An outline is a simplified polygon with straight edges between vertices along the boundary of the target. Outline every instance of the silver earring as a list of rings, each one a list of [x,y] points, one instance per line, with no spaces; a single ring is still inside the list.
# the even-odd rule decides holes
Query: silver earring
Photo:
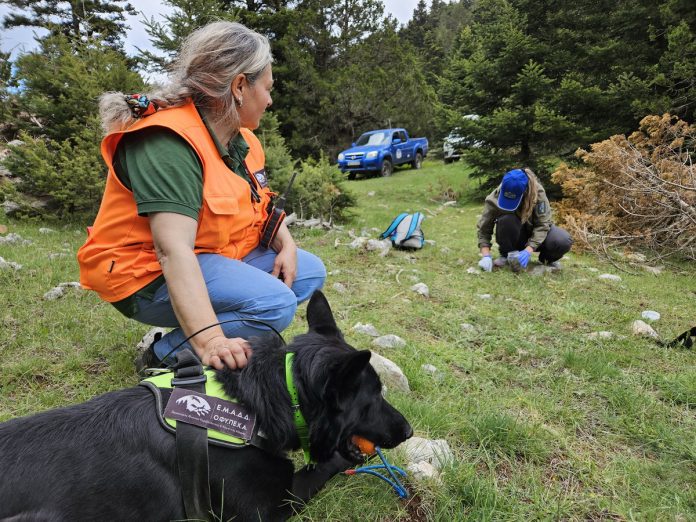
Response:
[[[243,105],[243,99],[240,97],[238,100],[235,96],[235,102],[236,104],[240,109]]]

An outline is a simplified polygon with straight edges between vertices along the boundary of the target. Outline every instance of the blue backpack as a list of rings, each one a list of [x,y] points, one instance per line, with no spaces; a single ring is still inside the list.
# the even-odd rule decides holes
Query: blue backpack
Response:
[[[408,249],[421,249],[424,244],[424,235],[421,226],[421,224],[425,216],[419,212],[411,214],[404,212],[396,217],[385,231],[380,235],[380,239],[390,238],[395,248]]]

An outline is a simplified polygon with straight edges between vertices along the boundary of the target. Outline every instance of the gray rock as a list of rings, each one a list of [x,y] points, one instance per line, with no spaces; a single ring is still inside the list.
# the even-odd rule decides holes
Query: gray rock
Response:
[[[651,266],[643,265],[642,268],[646,271],[656,276],[661,274],[664,268],[663,266]]]
[[[357,322],[352,328],[353,331],[374,337],[379,337],[379,334],[377,330],[373,325],[368,323],[364,324]]]
[[[630,261],[638,263],[644,263],[647,259],[645,255],[640,253],[631,252],[624,255],[624,258]]]
[[[470,268],[467,268],[466,273],[471,274],[478,275],[480,272],[480,270],[476,268],[472,267],[468,267]]]
[[[372,351],[370,362],[373,367],[379,376],[384,386],[390,390],[395,390],[406,393],[410,392],[410,388],[408,380],[401,369],[392,361]]]
[[[388,334],[375,338],[372,344],[379,347],[384,348],[400,348],[405,346],[406,342],[401,338],[393,334]]]
[[[367,237],[357,237],[347,246],[352,249],[356,249],[361,248],[367,243],[368,239]]]
[[[38,229],[39,233],[44,234],[48,234],[53,233],[56,231],[52,229],[47,227],[42,227]]]
[[[391,242],[388,240],[382,240],[368,239],[365,246],[368,251],[380,251],[380,256],[384,257],[388,253],[391,248]]]
[[[467,323],[461,323],[460,326],[461,330],[467,332],[473,332],[476,330],[475,329],[474,325]]]
[[[294,212],[289,215],[286,216],[284,221],[288,227],[296,223],[298,219],[296,213]]]
[[[599,279],[607,280],[610,281],[619,282],[621,281],[621,277],[617,275],[605,273],[598,276]]]
[[[414,285],[409,289],[425,297],[429,297],[429,289],[427,285],[423,283],[418,283]]]
[[[80,289],[82,288],[79,282],[64,282],[53,288],[44,294],[43,298],[46,300],[55,300],[59,298],[64,296],[67,289],[72,288]]]
[[[596,331],[598,332],[593,332],[587,335],[588,339],[596,340],[599,339],[604,339],[606,340],[611,339],[614,337],[614,333],[610,331]]]
[[[648,324],[641,320],[635,320],[632,325],[632,333],[637,336],[641,336],[648,337],[656,339],[659,337],[656,331]]]
[[[600,270],[594,267],[586,267],[587,270],[591,272],[598,273],[599,271]]]
[[[19,204],[10,200],[5,200],[2,204],[3,210],[6,215],[11,215],[18,211],[21,207]]]
[[[375,195],[375,191],[369,191],[367,194],[367,196],[372,197]]]
[[[533,276],[542,276],[548,273],[552,273],[557,272],[560,270],[558,266],[546,265],[536,265],[528,272]]]
[[[22,269],[22,265],[15,262],[7,261],[4,258],[0,257],[0,270],[7,269],[11,269],[18,270]]]
[[[347,288],[341,283],[337,282],[332,285],[332,289],[336,291],[337,293],[344,294],[347,292]]]
[[[491,294],[477,294],[477,297],[481,299],[490,299],[492,298]]]
[[[48,255],[48,259],[52,261],[59,258],[63,258],[68,256],[68,254],[64,252],[61,252],[57,253],[49,253]]]
[[[438,369],[434,365],[428,364],[422,364],[421,369],[427,373],[434,375],[434,374],[438,373]]]
[[[413,437],[406,441],[400,446],[406,454],[406,458],[409,463],[427,462],[437,470],[441,470],[446,466],[453,462],[454,459],[453,454],[446,440],[443,439],[431,440],[419,437]]]
[[[18,234],[16,233],[10,233],[4,236],[0,236],[0,244],[7,244],[27,246],[33,244],[32,240],[24,239]]]
[[[321,220],[316,218],[306,220],[302,221],[298,221],[298,225],[299,224],[307,228],[309,228],[321,226]]]
[[[641,313],[641,317],[644,319],[652,321],[657,321],[659,320],[661,316],[659,312],[654,311],[650,310],[646,310]]]
[[[430,480],[441,482],[440,477],[440,472],[427,461],[420,461],[420,462],[408,464],[406,470],[410,477],[419,482]]]

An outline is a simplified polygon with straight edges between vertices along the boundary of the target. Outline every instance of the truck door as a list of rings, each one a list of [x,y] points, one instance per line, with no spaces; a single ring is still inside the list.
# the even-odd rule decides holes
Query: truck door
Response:
[[[412,161],[414,154],[412,145],[408,143],[408,139],[406,134],[403,130],[398,132],[402,141],[400,145],[402,146],[403,156],[404,162],[408,162]]]
[[[394,131],[392,137],[393,159],[393,163],[396,165],[406,162],[406,153],[403,132],[399,131]],[[398,140],[398,143],[395,142]]]

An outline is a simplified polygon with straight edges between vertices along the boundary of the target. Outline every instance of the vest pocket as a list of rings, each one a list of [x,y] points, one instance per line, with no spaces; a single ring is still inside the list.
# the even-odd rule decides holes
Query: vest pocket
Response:
[[[134,261],[132,269],[132,272],[135,277],[141,277],[147,274],[161,271],[161,267],[156,255],[153,243],[144,243],[141,247],[140,251]]]
[[[205,202],[199,225],[196,241],[196,246],[215,251],[220,251],[228,245],[235,218],[240,212],[238,201],[234,195],[211,195],[209,194],[204,197]]]

